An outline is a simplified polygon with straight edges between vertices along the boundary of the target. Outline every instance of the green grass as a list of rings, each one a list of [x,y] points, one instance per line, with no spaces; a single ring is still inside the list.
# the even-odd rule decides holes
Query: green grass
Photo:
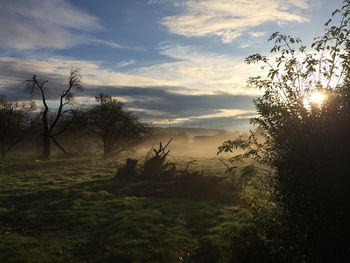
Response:
[[[169,191],[169,182],[137,178],[125,179],[115,178],[116,169],[123,162],[123,158],[116,160],[103,160],[96,157],[84,157],[58,158],[48,161],[38,161],[29,157],[10,157],[0,161],[0,262],[170,262],[253,262],[259,258],[256,251],[261,245],[250,223],[251,212],[241,207],[235,194],[228,184],[221,183],[216,191],[194,198]],[[192,168],[200,170],[205,169],[206,173],[220,174],[224,170],[215,159],[200,159]],[[178,159],[174,160],[184,167],[187,161]]]

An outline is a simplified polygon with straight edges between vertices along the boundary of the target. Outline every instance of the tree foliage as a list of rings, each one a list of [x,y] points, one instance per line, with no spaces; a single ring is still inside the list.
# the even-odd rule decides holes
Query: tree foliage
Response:
[[[35,104],[32,102],[13,102],[4,97],[0,97],[0,151],[1,157],[5,157],[6,154],[15,146],[27,135],[33,130],[35,119],[31,118],[30,114],[35,108]]]
[[[109,157],[131,147],[145,130],[145,126],[141,123],[135,115],[125,109],[125,105],[121,102],[112,98],[111,96],[101,93],[100,95],[95,97],[97,104],[87,111],[87,119],[89,127],[101,138],[103,145],[103,149],[104,157]]]
[[[243,149],[244,153],[231,158],[232,162],[245,158],[252,158],[276,171],[276,184],[275,195],[288,213],[290,233],[288,248],[294,255],[293,260],[300,261],[304,260],[320,262],[343,261],[350,258],[349,224],[350,216],[350,197],[348,188],[350,184],[350,141],[348,137],[350,132],[350,1],[346,0],[341,8],[333,12],[332,17],[325,25],[325,32],[321,37],[315,38],[311,47],[306,47],[299,38],[295,38],[275,32],[269,40],[273,45],[270,56],[255,54],[247,57],[246,64],[260,63],[267,72],[266,76],[253,76],[248,81],[248,87],[259,88],[263,94],[254,101],[259,116],[252,119],[252,123],[264,130],[264,140],[258,140],[253,132],[248,140],[227,141],[219,148],[219,152],[231,152],[235,149]],[[312,101],[311,96],[316,92],[326,98],[322,103]]]

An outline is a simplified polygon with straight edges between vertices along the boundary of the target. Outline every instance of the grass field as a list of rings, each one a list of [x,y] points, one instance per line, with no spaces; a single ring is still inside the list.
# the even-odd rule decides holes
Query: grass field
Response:
[[[262,245],[251,224],[251,214],[249,210],[242,207],[237,196],[233,191],[229,183],[225,181],[196,196],[196,184],[174,192],[168,182],[141,178],[115,178],[117,167],[121,165],[125,158],[103,160],[98,157],[87,157],[55,158],[49,161],[41,161],[25,157],[10,157],[0,161],[0,262],[171,262],[256,262],[259,258],[259,249]],[[222,175],[224,169],[215,158],[202,158],[195,164],[194,169],[204,169],[206,174]],[[184,167],[185,161],[178,157],[175,161]]]

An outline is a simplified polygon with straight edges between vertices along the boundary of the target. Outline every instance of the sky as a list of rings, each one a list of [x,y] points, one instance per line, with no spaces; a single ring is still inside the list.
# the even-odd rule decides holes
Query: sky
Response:
[[[244,64],[244,58],[251,54],[257,53],[268,54],[272,44],[267,41],[270,35],[277,31],[301,38],[305,44],[310,44],[314,38],[322,34],[324,25],[333,11],[341,6],[342,0],[98,0],[0,0],[0,94],[14,100],[23,100],[29,97],[24,88],[24,81],[35,74],[41,79],[48,80],[48,94],[51,106],[55,108],[57,95],[67,81],[69,72],[72,67],[80,69],[84,90],[75,94],[76,102],[83,105],[94,104],[94,97],[102,92],[110,95],[123,102],[143,120],[153,125],[177,126],[215,128],[244,131],[249,129],[249,119],[257,114],[252,100],[260,94],[258,90],[245,87],[248,77],[263,74],[259,66]]]

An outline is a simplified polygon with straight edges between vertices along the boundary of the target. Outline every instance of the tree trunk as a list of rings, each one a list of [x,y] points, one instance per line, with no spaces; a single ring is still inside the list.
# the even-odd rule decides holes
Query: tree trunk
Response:
[[[110,151],[106,150],[104,150],[103,158],[106,159],[110,157],[111,157],[112,153]]]
[[[7,152],[6,149],[5,143],[1,142],[1,158],[4,158],[5,157]]]
[[[103,158],[106,159],[112,156],[113,154],[113,150],[107,145],[108,146],[104,146],[104,151]]]
[[[51,138],[55,144],[62,152],[66,154],[67,152],[63,146],[58,142],[54,136],[51,136]]]
[[[42,155],[43,159],[50,159],[51,155],[50,140],[50,135],[48,134],[43,134],[43,139],[42,137],[43,143],[43,151]]]

